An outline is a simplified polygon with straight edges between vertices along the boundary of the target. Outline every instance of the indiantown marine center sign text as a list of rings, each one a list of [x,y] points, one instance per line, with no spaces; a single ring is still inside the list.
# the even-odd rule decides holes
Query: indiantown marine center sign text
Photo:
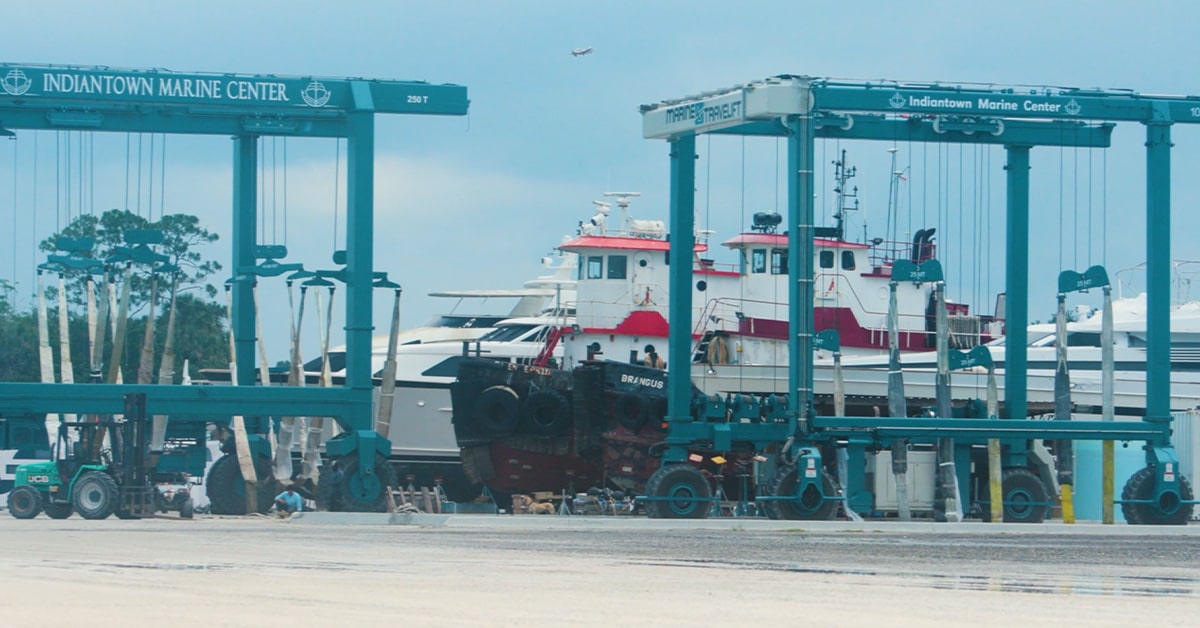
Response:
[[[331,93],[321,82],[313,80],[306,84],[303,80],[211,75],[179,75],[171,73],[143,73],[64,71],[53,69],[31,69],[28,73],[16,67],[5,72],[0,69],[0,89],[9,96],[64,95],[93,96],[119,99],[125,97],[148,98],[170,100],[270,103],[322,107],[328,103]]]

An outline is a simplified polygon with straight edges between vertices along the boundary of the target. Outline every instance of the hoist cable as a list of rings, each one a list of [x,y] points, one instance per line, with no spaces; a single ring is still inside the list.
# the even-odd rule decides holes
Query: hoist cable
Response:
[[[335,138],[335,175],[334,198],[333,242],[333,247],[336,252],[338,243],[338,216],[340,201],[340,156],[341,138]]]
[[[166,189],[165,182],[166,154],[166,147],[167,135],[165,132],[162,136],[161,162],[160,171],[160,210],[159,219],[162,220],[165,212],[165,193]]]
[[[288,204],[287,200],[288,188],[288,182],[287,178],[288,174],[287,157],[287,137],[283,138],[283,243],[286,248],[288,237]]]
[[[150,133],[150,146],[148,163],[149,167],[148,180],[148,191],[147,218],[148,222],[153,221],[153,208],[154,204],[153,200],[154,186],[155,145],[155,135]]]

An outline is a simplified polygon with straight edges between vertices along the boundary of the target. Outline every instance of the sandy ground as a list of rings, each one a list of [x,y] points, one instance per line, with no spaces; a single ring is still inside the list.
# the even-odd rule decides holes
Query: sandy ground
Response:
[[[314,626],[403,624],[413,626],[792,626],[895,626],[948,624],[982,626],[1200,625],[1200,534],[1142,536],[1131,532],[1075,534],[1048,527],[1036,534],[973,530],[968,535],[937,527],[898,531],[746,523],[718,528],[659,528],[628,520],[573,527],[550,525],[551,517],[483,517],[466,526],[359,525],[252,518],[199,518],[195,520],[18,521],[0,512],[0,626]]]

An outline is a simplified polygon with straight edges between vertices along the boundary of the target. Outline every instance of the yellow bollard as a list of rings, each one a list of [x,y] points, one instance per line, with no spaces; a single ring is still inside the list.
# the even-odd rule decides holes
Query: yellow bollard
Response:
[[[1075,516],[1072,489],[1072,485],[1068,484],[1061,485],[1062,507],[1062,516],[1064,524],[1075,524]]]

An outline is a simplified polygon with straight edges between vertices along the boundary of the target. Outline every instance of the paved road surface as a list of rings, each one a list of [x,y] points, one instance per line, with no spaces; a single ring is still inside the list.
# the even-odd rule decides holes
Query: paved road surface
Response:
[[[605,519],[564,523],[552,517],[457,517],[439,526],[348,525],[354,518],[311,517],[288,522],[259,518],[202,518],[195,520],[17,521],[0,512],[0,626],[376,626],[393,623],[414,626],[902,626],[914,625],[1050,626],[1200,625],[1200,525],[1174,529],[1026,527],[818,524],[794,522],[720,522],[682,530],[674,523]]]

